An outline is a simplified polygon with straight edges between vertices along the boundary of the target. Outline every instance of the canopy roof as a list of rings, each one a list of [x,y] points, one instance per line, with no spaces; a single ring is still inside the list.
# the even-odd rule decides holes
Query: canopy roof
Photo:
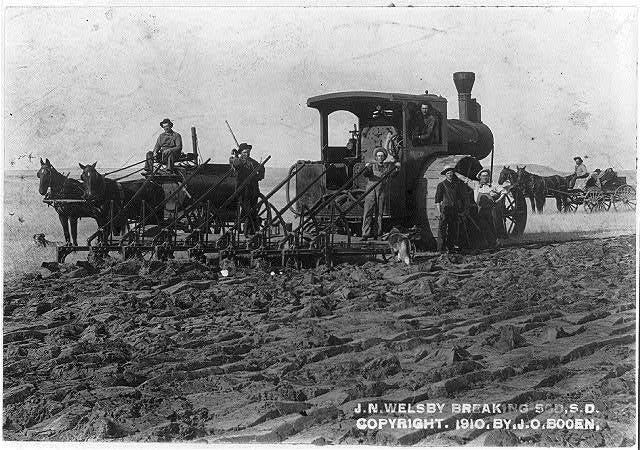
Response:
[[[312,97],[307,100],[307,106],[317,109],[328,114],[340,110],[348,111],[359,116],[364,112],[371,110],[373,105],[379,105],[387,109],[392,108],[395,103],[398,107],[403,102],[414,102],[418,104],[429,102],[446,102],[445,98],[440,96],[429,94],[425,94],[419,95],[411,94],[376,92],[370,91],[348,91],[320,95]]]

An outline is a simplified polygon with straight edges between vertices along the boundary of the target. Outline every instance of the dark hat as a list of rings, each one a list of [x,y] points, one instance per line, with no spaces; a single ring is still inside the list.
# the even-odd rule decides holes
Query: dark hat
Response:
[[[164,118],[160,123],[161,128],[164,124],[169,124],[172,128],[173,126],[173,124],[169,118]]]
[[[238,151],[240,151],[240,152],[246,149],[246,150],[250,150],[252,149],[252,145],[245,143],[241,143],[240,145],[239,143]]]
[[[447,166],[441,171],[441,175],[445,175],[446,173],[450,171],[454,171],[455,169],[455,168],[451,166]]]
[[[583,161],[583,159],[579,156],[575,156],[577,157],[572,158],[577,161],[578,160]]]

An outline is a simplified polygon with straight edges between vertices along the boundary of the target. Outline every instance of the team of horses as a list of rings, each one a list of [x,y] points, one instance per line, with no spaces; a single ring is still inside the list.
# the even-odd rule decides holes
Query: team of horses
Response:
[[[37,174],[39,180],[39,193],[52,201],[63,228],[66,245],[77,246],[77,228],[78,218],[93,218],[104,234],[110,229],[116,236],[124,232],[130,219],[140,219],[143,200],[154,206],[160,204],[164,198],[164,192],[161,186],[156,183],[149,183],[143,179],[120,181],[108,178],[96,170],[96,163],[86,165],[78,164],[82,170],[81,180],[72,179],[56,170],[49,160],[40,160],[41,166]],[[157,215],[150,214],[145,217],[150,225],[157,222]],[[63,199],[68,201],[55,202]]]
[[[547,197],[554,197],[556,200],[556,205],[559,212],[565,212],[569,204],[569,197],[567,193],[570,189],[570,186],[573,175],[561,176],[562,175],[542,176],[526,171],[526,166],[517,166],[515,171],[508,166],[504,166],[500,173],[498,180],[498,184],[502,184],[508,181],[510,185],[521,190],[525,197],[530,198],[531,208],[533,213],[543,213],[545,201]]]

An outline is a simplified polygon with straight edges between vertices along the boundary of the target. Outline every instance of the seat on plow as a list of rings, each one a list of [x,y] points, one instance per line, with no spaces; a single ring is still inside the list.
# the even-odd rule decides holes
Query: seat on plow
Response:
[[[194,153],[181,153],[174,161],[174,163],[183,162],[190,162],[197,163],[197,155]]]

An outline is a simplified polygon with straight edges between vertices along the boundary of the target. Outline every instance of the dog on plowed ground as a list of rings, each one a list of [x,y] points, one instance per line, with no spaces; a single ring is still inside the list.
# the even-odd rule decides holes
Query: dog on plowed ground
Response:
[[[407,265],[411,265],[411,260],[415,247],[411,240],[419,237],[420,232],[416,226],[408,230],[402,231],[397,227],[393,227],[387,236],[387,238],[391,250],[397,261],[403,262]]]
[[[45,247],[57,245],[58,243],[59,242],[51,241],[47,240],[44,233],[33,234],[33,242],[34,242],[36,246],[45,248]]]

